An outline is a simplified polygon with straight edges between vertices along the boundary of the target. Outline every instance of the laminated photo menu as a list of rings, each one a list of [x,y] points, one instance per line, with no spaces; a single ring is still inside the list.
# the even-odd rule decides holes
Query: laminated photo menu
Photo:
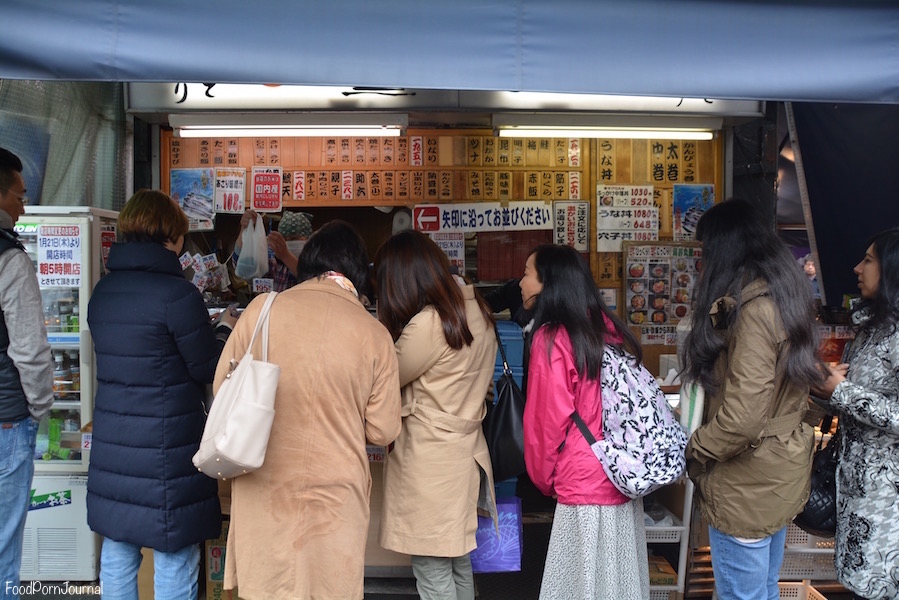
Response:
[[[644,326],[675,325],[689,314],[694,288],[701,265],[701,249],[698,243],[653,241],[655,242],[625,242],[622,249],[624,262],[624,318],[629,325]]]

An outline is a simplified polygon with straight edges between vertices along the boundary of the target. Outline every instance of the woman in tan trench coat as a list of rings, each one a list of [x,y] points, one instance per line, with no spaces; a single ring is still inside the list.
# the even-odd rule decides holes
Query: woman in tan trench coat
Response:
[[[231,590],[236,586],[243,600],[363,599],[364,554],[369,521],[369,494],[372,487],[365,444],[388,445],[398,435],[401,423],[397,362],[391,335],[363,306],[357,295],[364,292],[368,278],[368,262],[363,242],[349,224],[331,221],[310,237],[299,258],[300,284],[279,294],[271,307],[268,360],[281,366],[274,420],[264,465],[257,471],[234,479],[224,587]],[[263,301],[259,297],[248,306],[223,350],[215,378],[216,391],[228,372],[230,359],[243,357]]]
[[[384,495],[379,542],[386,549],[411,555],[418,591],[422,600],[474,599],[473,580],[469,552],[476,547],[477,508],[495,516],[496,511],[490,458],[481,425],[486,412],[485,397],[493,378],[497,346],[490,309],[476,295],[473,287],[451,274],[449,262],[442,250],[426,235],[407,230],[390,238],[379,251],[375,262],[378,284],[378,315],[396,341],[402,399],[403,428],[386,462]]]

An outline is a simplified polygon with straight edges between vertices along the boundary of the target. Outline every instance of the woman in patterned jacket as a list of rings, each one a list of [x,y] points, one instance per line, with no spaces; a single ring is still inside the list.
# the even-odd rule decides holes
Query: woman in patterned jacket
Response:
[[[837,482],[836,568],[839,581],[861,599],[899,598],[899,329],[899,229],[892,229],[873,236],[861,262],[854,268],[862,300],[852,314],[857,327],[856,337],[848,354],[848,363],[832,367],[827,381],[815,393],[827,409],[837,414],[842,431]]]

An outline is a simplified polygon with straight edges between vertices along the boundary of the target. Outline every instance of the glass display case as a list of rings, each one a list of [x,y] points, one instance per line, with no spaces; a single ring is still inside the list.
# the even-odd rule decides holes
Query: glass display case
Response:
[[[95,378],[93,348],[86,317],[91,291],[105,272],[105,262],[110,248],[116,240],[116,212],[86,207],[61,207],[29,206],[15,225],[15,230],[34,264],[40,288],[43,313],[53,364],[54,403],[39,425],[35,455],[35,472],[30,506],[26,520],[20,576],[22,580],[94,580],[98,574],[99,538],[86,526],[86,483],[91,443],[91,425]]]

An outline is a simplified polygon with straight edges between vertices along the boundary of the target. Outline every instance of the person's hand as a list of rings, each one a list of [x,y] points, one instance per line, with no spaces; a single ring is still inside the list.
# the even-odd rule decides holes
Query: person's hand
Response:
[[[291,254],[287,246],[286,241],[282,234],[276,231],[272,231],[267,237],[267,242],[269,247],[278,259],[285,263]]]
[[[295,276],[297,275],[298,257],[289,250],[286,240],[280,232],[274,231],[267,236],[268,246],[280,262],[287,266],[290,272]]]
[[[814,396],[825,399],[830,397],[838,384],[845,380],[849,367],[847,363],[842,363],[835,366],[827,366],[827,378],[821,383],[817,385],[811,386],[810,392]]]
[[[258,221],[257,217],[258,217],[257,213],[251,209],[247,209],[241,217],[240,224],[240,229],[235,244],[236,248],[242,248],[242,233],[244,232],[251,222],[255,223]]]
[[[234,326],[236,323],[240,315],[235,311],[229,309],[224,310],[221,316],[219,324],[221,325],[223,324],[227,326],[233,330]]]
[[[247,209],[243,214],[240,221],[240,228],[241,232],[246,229],[251,222],[256,223],[258,215],[255,211],[251,209]]]

